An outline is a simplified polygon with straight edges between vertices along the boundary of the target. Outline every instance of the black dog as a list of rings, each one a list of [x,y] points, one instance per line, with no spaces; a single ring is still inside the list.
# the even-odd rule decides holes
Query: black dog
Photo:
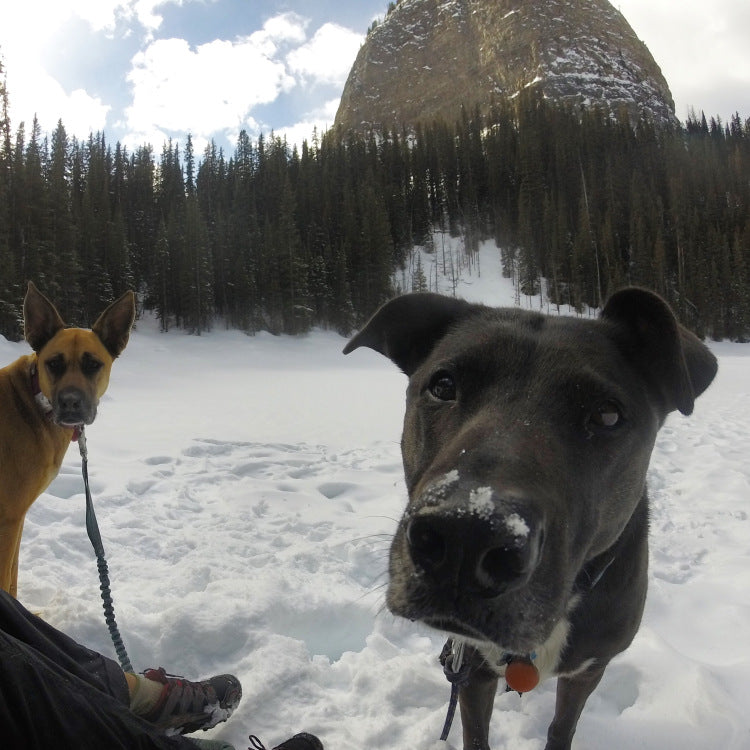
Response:
[[[611,296],[598,320],[551,316],[515,309],[495,309],[433,294],[409,294],[386,303],[344,349],[344,354],[365,345],[387,356],[409,376],[402,450],[409,502],[392,543],[387,604],[393,613],[451,633],[454,641],[466,644],[471,677],[459,693],[465,750],[488,750],[489,723],[499,676],[519,692],[532,688],[536,678],[558,677],[556,711],[548,732],[547,750],[568,750],[583,706],[612,658],[629,646],[640,624],[647,589],[648,521],[646,474],[657,432],[671,410],[691,414],[695,398],[709,386],[718,368],[713,354],[693,335],[678,324],[666,304],[654,293],[630,288]]]

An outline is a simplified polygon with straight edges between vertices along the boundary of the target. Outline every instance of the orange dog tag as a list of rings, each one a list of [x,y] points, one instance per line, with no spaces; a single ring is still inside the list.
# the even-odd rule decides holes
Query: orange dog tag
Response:
[[[528,692],[532,690],[538,685],[540,678],[538,670],[530,661],[523,659],[518,659],[510,662],[507,666],[505,672],[505,679],[509,688],[513,691],[520,693]]]

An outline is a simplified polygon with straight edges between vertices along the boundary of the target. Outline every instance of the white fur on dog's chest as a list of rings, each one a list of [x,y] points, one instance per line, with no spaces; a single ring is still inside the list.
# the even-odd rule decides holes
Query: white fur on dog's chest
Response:
[[[570,621],[566,618],[562,618],[555,626],[547,640],[535,648],[533,654],[533,663],[539,672],[540,682],[559,675],[558,668],[562,652],[568,641],[570,630]],[[503,678],[510,652],[494,644],[483,642],[470,642],[481,653],[488,665]],[[594,660],[586,660],[580,667],[573,672],[564,674],[571,676],[587,669]],[[569,608],[571,611],[576,605],[578,600],[574,600]]]
[[[540,682],[555,675],[562,651],[567,642],[570,626],[570,622],[566,619],[562,619],[556,624],[547,640],[534,649],[533,663],[539,672]],[[509,652],[496,645],[485,642],[473,644],[482,655],[488,665],[502,677],[505,673]]]

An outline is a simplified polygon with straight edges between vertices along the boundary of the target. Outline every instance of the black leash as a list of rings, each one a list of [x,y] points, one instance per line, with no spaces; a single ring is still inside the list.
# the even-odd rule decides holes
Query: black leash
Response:
[[[451,685],[451,691],[447,713],[440,739],[442,741],[447,741],[454,718],[458,700],[459,686],[455,681]]]
[[[447,741],[454,718],[459,696],[459,688],[468,682],[471,666],[470,662],[464,663],[465,642],[460,640],[452,639],[447,643],[441,656],[445,676],[451,684],[451,691],[446,718],[440,740]]]
[[[135,673],[130,661],[115,620],[114,608],[111,594],[107,563],[90,491],[87,466],[87,449],[84,428],[80,427],[77,438],[82,462],[82,470],[86,499],[86,525],[87,533],[96,554],[100,583],[100,588],[106,623],[122,669],[126,672]]]

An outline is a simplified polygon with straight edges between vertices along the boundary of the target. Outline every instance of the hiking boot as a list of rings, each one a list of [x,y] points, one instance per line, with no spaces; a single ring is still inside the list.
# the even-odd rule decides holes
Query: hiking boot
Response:
[[[222,740],[209,740],[190,737],[191,738],[186,738],[193,746],[199,750],[235,750],[234,746]]]
[[[311,734],[303,732],[295,735],[291,738],[272,748],[272,750],[325,750],[322,742],[315,736]],[[255,736],[251,734],[250,738],[251,747],[247,750],[265,750],[265,747],[259,739]]]
[[[156,705],[144,718],[169,735],[190,733],[199,730],[207,730],[228,719],[240,703],[242,692],[238,679],[232,675],[220,675],[198,682],[189,681],[183,678],[167,674],[163,668],[146,670],[142,673],[147,679],[160,683],[164,686]]]

